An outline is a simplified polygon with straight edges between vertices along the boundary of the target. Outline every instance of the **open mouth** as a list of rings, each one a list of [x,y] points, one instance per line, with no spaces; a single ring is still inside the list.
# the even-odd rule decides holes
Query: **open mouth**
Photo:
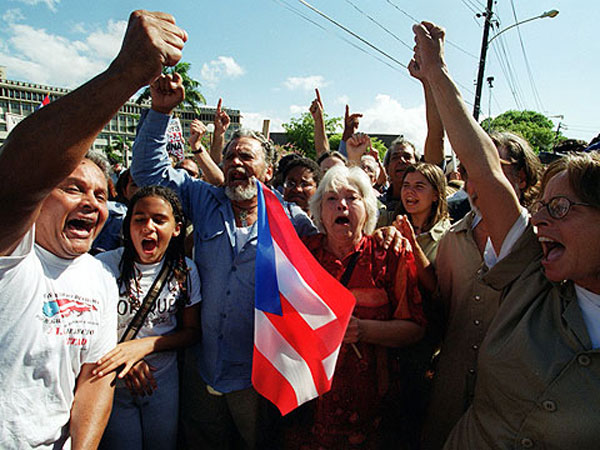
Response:
[[[406,206],[413,206],[419,203],[419,200],[414,198],[406,198],[405,202]]]
[[[151,253],[156,249],[157,245],[157,244],[156,240],[152,239],[143,239],[142,242],[142,248],[145,253]]]
[[[344,216],[337,217],[334,222],[336,223],[334,224],[345,225],[349,225],[350,223],[350,221],[348,217]]]
[[[76,219],[72,219],[67,221],[66,226],[66,230],[73,236],[83,238],[87,238],[93,230],[96,224],[96,220],[85,218],[80,218]]]
[[[553,262],[557,260],[562,256],[565,251],[565,247],[560,243],[548,238],[544,237],[539,237],[538,239],[541,245],[544,254],[543,263],[549,263]]]
[[[248,176],[244,170],[237,169],[233,169],[228,172],[228,177],[229,181],[235,183],[237,182],[242,183],[246,183],[250,180]]]

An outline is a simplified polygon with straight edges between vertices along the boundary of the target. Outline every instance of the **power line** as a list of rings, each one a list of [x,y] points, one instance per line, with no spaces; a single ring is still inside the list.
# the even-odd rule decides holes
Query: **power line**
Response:
[[[479,14],[478,10],[464,0],[461,0],[461,1],[467,8],[468,9],[475,15]]]
[[[392,65],[386,61],[376,55],[369,52],[348,39],[333,32],[324,27],[320,24],[310,18],[297,9],[290,5],[284,0],[272,0],[276,3],[280,4],[293,13],[322,30],[337,37],[361,52],[375,59],[393,70],[401,73],[406,75],[405,71],[401,70],[397,67]]]
[[[521,34],[521,30],[519,25],[517,25],[518,36],[526,67],[530,84],[537,109],[540,111],[545,109],[543,105],[537,89],[532,71],[529,62]],[[513,0],[511,0],[511,6],[515,23],[518,24],[518,20],[515,7]]]
[[[399,7],[394,3],[390,0],[385,1],[401,13],[410,19],[414,23],[419,25],[420,21],[403,9]],[[449,40],[444,41],[449,45],[453,47],[471,57],[478,60],[479,59],[477,56],[461,47],[457,44]],[[412,51],[412,46],[411,49]]]
[[[408,69],[407,65],[404,64],[371,43],[340,23],[325,14],[313,6],[308,3],[304,0],[297,0],[302,4],[330,22],[362,42],[385,57],[389,59],[404,68]]]
[[[350,0],[344,0],[354,8],[361,14],[366,17],[372,22],[394,38],[411,51],[413,50],[413,47],[401,39],[395,34],[388,29],[376,20],[373,17],[366,13]]]

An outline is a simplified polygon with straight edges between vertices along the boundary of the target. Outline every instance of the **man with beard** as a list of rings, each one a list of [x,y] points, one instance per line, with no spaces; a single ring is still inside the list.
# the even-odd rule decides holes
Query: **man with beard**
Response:
[[[91,374],[96,361],[116,344],[116,302],[118,295],[115,281],[97,260],[86,254],[107,218],[107,180],[98,165],[84,155],[102,129],[132,95],[159,75],[163,66],[176,64],[187,36],[168,14],[137,11],[132,13],[120,53],[108,69],[81,87],[23,120],[12,132],[0,150],[0,319],[0,449],[19,448],[96,448],[104,430],[112,404],[111,376],[99,379]]]
[[[226,147],[223,160],[224,187],[216,187],[190,177],[185,173],[171,168],[166,149],[166,131],[172,111],[185,97],[181,76],[164,75],[151,86],[152,108],[141,120],[133,150],[132,174],[137,185],[161,184],[175,189],[181,198],[185,213],[194,226],[195,259],[202,281],[202,297],[201,310],[202,340],[186,353],[182,399],[183,429],[188,448],[267,448],[274,445],[276,414],[273,407],[252,388],[251,377],[253,348],[255,259],[257,240],[257,180],[265,182],[272,178],[275,149],[261,134],[246,130],[237,131]],[[298,233],[304,235],[317,232],[312,223],[298,206],[286,204],[286,210]]]

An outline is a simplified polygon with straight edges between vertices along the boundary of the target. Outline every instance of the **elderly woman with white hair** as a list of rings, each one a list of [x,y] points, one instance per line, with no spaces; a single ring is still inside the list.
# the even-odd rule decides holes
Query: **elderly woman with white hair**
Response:
[[[383,406],[393,392],[393,378],[390,374],[392,362],[388,360],[388,348],[410,345],[423,338],[425,322],[417,282],[415,262],[411,249],[385,250],[372,236],[377,218],[377,202],[367,175],[358,167],[339,166],[330,169],[323,178],[317,191],[310,200],[311,213],[320,233],[303,240],[308,248],[326,270],[348,287],[355,297],[357,302],[340,351],[331,391],[316,400],[313,427],[294,434],[292,443],[317,448],[376,448],[385,434],[381,424],[384,413]]]

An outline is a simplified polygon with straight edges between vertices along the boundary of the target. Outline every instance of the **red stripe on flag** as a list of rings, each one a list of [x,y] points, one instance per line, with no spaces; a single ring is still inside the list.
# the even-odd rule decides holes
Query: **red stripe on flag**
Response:
[[[331,388],[331,382],[327,378],[322,361],[329,356],[339,345],[345,332],[338,320],[333,321],[317,330],[312,330],[301,316],[285,298],[282,294],[281,297],[283,316],[267,313],[265,315],[289,345],[293,347],[304,360],[309,368],[317,390],[321,395]]]
[[[263,396],[268,399],[277,406],[283,416],[284,415],[296,408],[298,404],[295,392],[292,386],[282,374],[254,347],[253,358],[252,383],[256,390]]]
[[[332,310],[337,317],[344,321],[349,320],[348,309],[348,303],[355,304],[355,300],[351,293],[344,287],[321,266],[299,238],[278,199],[267,187],[263,189],[271,234],[273,239],[287,256],[289,260],[305,281]],[[327,301],[333,297],[335,302]]]

